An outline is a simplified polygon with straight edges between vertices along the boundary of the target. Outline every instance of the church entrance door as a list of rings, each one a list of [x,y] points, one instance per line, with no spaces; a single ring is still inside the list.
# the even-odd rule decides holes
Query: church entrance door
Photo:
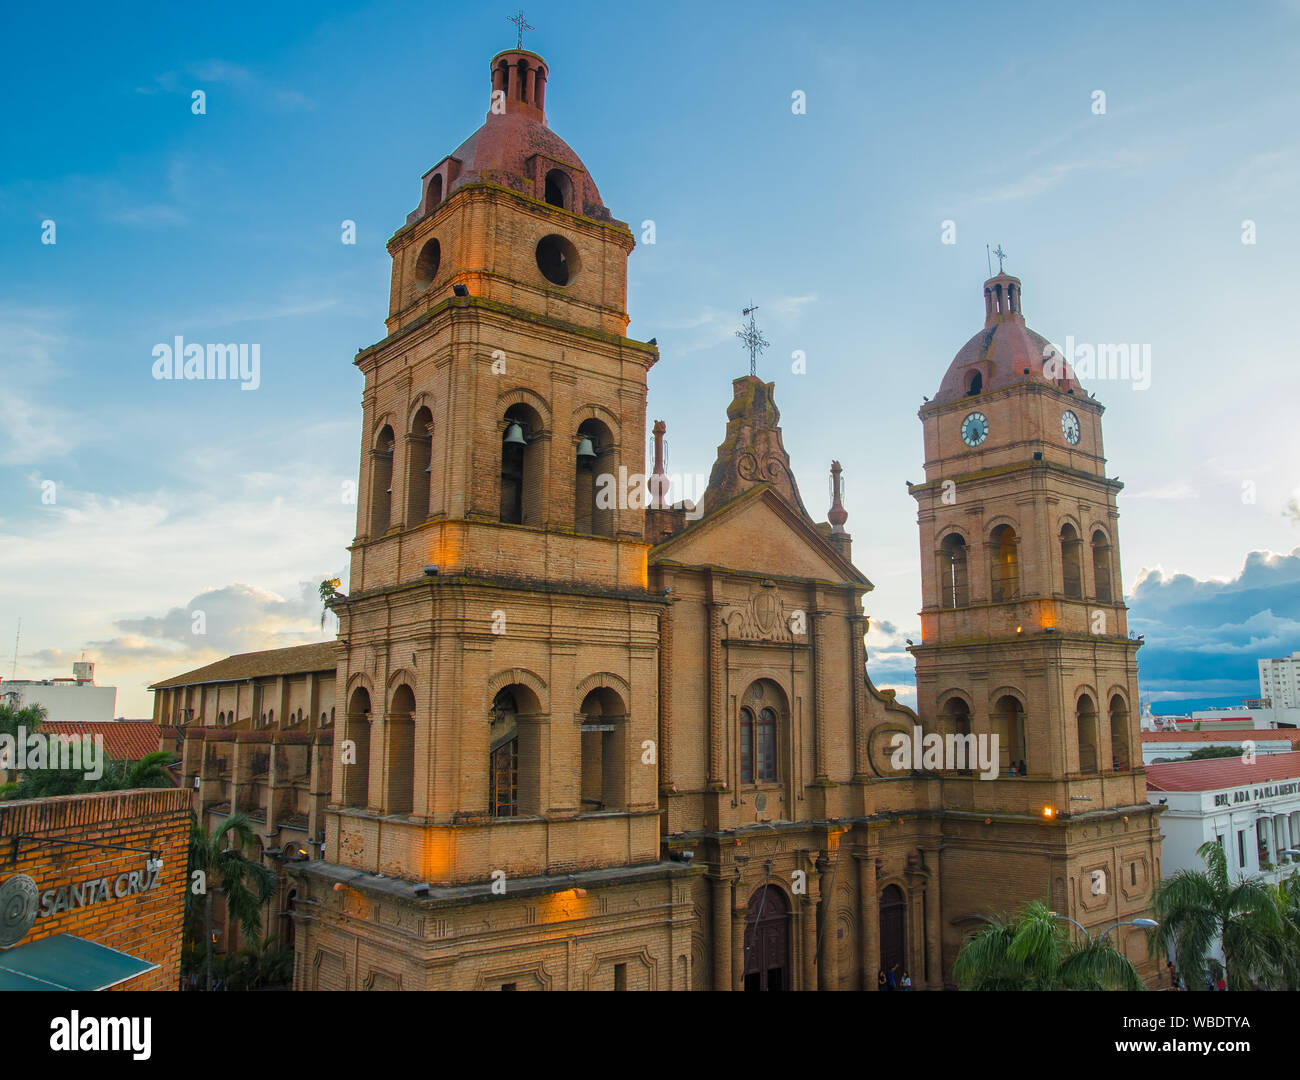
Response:
[[[782,891],[777,887],[765,886],[756,890],[750,900],[745,935],[745,959],[744,990],[789,990],[789,929],[790,917],[788,904]]]

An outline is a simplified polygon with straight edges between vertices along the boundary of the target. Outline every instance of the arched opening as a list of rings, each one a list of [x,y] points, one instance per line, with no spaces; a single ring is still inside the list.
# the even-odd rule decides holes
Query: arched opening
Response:
[[[961,534],[951,533],[942,542],[939,563],[942,603],[944,608],[954,608],[966,606],[970,603],[969,592],[967,547]]]
[[[781,721],[786,714],[784,694],[776,684],[769,680],[763,679],[753,682],[742,697],[739,719],[740,776],[742,784],[769,784],[778,782],[780,776],[779,753]]]
[[[1081,555],[1082,542],[1077,531],[1072,524],[1067,523],[1061,528],[1060,537],[1064,594],[1067,599],[1082,599],[1083,593]]]
[[[982,392],[982,373],[978,370],[969,374],[966,392],[967,396],[973,396]]]
[[[431,209],[439,204],[443,198],[443,185],[444,183],[442,173],[437,173],[430,179],[428,207]]]
[[[386,720],[387,732],[387,773],[386,812],[394,815],[411,814],[413,807],[414,775],[414,723],[415,697],[409,686],[401,684],[394,693],[390,710]]]
[[[342,775],[342,795],[344,806],[366,808],[368,802],[371,701],[368,692],[363,688],[358,688],[352,693],[345,717],[345,732],[340,744],[340,764]]]
[[[1077,735],[1080,773],[1098,773],[1097,738],[1097,710],[1095,702],[1090,695],[1085,693],[1079,697],[1077,705]]]
[[[628,783],[626,739],[627,709],[620,695],[612,689],[598,688],[588,693],[581,706],[581,804],[583,811],[622,810],[626,808]]]
[[[512,684],[499,691],[494,698],[489,723],[489,810],[494,819],[536,815],[540,812],[539,731],[540,705],[534,693],[527,686]]]
[[[1129,713],[1126,701],[1120,694],[1115,694],[1111,697],[1109,712],[1112,768],[1115,771],[1126,771],[1131,767],[1129,726]]]
[[[576,448],[574,525],[576,532],[609,537],[613,535],[614,515],[620,495],[614,463],[613,438],[605,424],[598,420],[588,419],[579,426]]]
[[[561,169],[552,169],[545,175],[545,201],[549,204],[571,211],[574,209],[572,193],[573,188],[572,181],[568,173]]]
[[[897,990],[901,987],[902,977],[906,972],[907,957],[906,944],[906,901],[902,890],[896,885],[890,884],[882,891],[879,902],[880,944],[881,967],[887,978],[886,986]]]
[[[436,237],[423,244],[415,264],[414,274],[417,287],[422,291],[426,290],[436,279],[440,265],[441,254],[440,243]]]
[[[744,937],[744,990],[749,991],[778,991],[791,989],[789,976],[790,964],[789,934],[790,914],[789,904],[782,890],[769,884],[756,889],[750,898]]]
[[[370,536],[373,540],[383,535],[391,524],[392,484],[395,438],[392,428],[385,424],[376,439],[371,454],[371,497]]]
[[[407,482],[406,508],[405,519],[408,527],[418,524],[428,518],[430,506],[431,456],[432,444],[432,415],[429,408],[422,406],[413,417],[407,439],[408,445],[406,474]]]
[[[539,269],[548,282],[560,286],[566,286],[574,279],[581,266],[579,254],[572,242],[561,236],[552,234],[544,237],[539,241],[536,250],[536,260]]]
[[[537,412],[527,405],[519,403],[508,408],[503,419],[502,432],[500,520],[505,523],[538,526],[542,524],[542,448],[540,442],[542,424]]]
[[[995,529],[991,535],[991,567],[992,601],[997,602],[1017,599],[1019,595],[1019,579],[1017,538],[1014,529],[1008,525],[1001,525]]]
[[[1027,752],[1023,706],[1018,699],[1010,695],[1003,695],[996,703],[994,711],[994,728],[999,740],[999,773],[1003,776],[1024,776],[1027,765]]]
[[[516,82],[516,98],[521,101],[526,101],[526,79],[529,66],[527,61],[522,58],[516,62],[515,80]]]
[[[972,719],[969,707],[966,701],[959,697],[952,697],[943,705],[943,733],[947,744],[947,736],[953,737],[953,745],[962,755],[963,766],[956,769],[959,775],[969,775],[977,761],[977,747],[972,735]],[[914,763],[914,768],[920,768],[920,763]]]
[[[1100,529],[1093,532],[1091,540],[1094,587],[1094,597],[1098,602],[1110,604],[1113,600],[1111,566],[1111,550],[1108,538]]]

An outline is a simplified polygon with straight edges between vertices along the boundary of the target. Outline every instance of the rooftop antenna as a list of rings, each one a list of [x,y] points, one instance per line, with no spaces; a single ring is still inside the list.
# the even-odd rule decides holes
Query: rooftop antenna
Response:
[[[736,331],[736,336],[740,338],[749,352],[750,358],[750,377],[756,377],[756,364],[758,355],[771,344],[756,326],[756,321],[753,314],[759,307],[751,302],[750,306],[742,310],[742,315],[749,318],[748,324],[741,330]]]
[[[988,269],[988,276],[992,278],[991,263],[991,256],[989,246],[990,245],[986,244],[986,258]]]
[[[11,671],[11,679],[16,678],[16,666],[21,630],[21,618],[19,618],[16,633],[13,660]]]

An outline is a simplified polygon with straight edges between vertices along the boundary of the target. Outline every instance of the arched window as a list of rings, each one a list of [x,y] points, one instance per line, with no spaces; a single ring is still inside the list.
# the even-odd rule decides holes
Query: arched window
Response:
[[[1107,537],[1100,529],[1093,532],[1091,544],[1094,584],[1094,596],[1097,601],[1103,603],[1111,603],[1113,599],[1111,567],[1111,548]]]
[[[442,174],[438,173],[430,179],[428,207],[431,209],[439,204],[443,198],[443,187],[444,183]]]
[[[414,723],[415,697],[409,686],[401,684],[394,693],[390,712],[385,721],[388,727],[387,752],[387,789],[384,811],[389,814],[411,814],[413,807],[414,775]]]
[[[784,695],[776,685],[769,680],[758,680],[745,693],[739,719],[740,774],[742,784],[775,783],[778,779],[778,722],[785,709]]]
[[[373,540],[383,535],[389,528],[391,517],[393,460],[395,440],[392,428],[386,424],[379,434],[371,453],[371,499],[370,536]]]
[[[1017,540],[1015,532],[1009,525],[1001,525],[993,531],[991,538],[991,570],[992,598],[994,602],[1014,600],[1019,597],[1019,578]]]
[[[607,427],[598,420],[588,419],[579,426],[576,448],[574,525],[577,532],[592,535],[613,536],[614,514],[620,494],[614,462],[613,439]]]
[[[1098,773],[1097,746],[1097,710],[1095,702],[1090,695],[1084,694],[1079,697],[1077,705],[1077,735],[1079,758],[1079,772],[1084,773]]]
[[[1083,599],[1081,553],[1082,543],[1073,525],[1067,523],[1061,529],[1060,538],[1063,575],[1063,590],[1066,599]]]
[[[1127,771],[1131,766],[1129,736],[1129,715],[1127,705],[1123,697],[1115,693],[1111,699],[1109,712],[1112,768],[1116,771]]]
[[[581,706],[581,804],[584,811],[625,809],[627,804],[626,706],[618,693],[608,688],[598,688],[587,695]]]
[[[973,371],[969,376],[967,391],[967,396],[971,396],[979,394],[982,389],[982,373],[978,371]]]
[[[272,709],[268,711],[268,722],[270,725],[274,725],[274,710]],[[232,722],[234,714],[231,714]]]
[[[500,520],[506,523],[538,526],[542,524],[542,505],[541,494],[542,472],[541,420],[537,413],[526,404],[514,404],[505,412],[502,431]]]
[[[352,694],[345,716],[345,733],[340,745],[350,741],[354,759],[351,763],[346,756],[341,758],[343,804],[349,807],[366,807],[368,803],[370,729],[371,702],[368,692],[363,688],[358,688]]]
[[[1027,756],[1023,707],[1018,699],[1010,695],[1004,695],[997,701],[994,712],[994,728],[999,740],[999,775],[1008,776],[1014,771],[1015,776],[1024,776]]]
[[[226,721],[226,716],[224,711],[218,713],[218,725],[224,725]]]
[[[949,608],[963,607],[969,604],[969,595],[967,549],[964,539],[958,534],[952,533],[945,537],[942,543],[939,567],[942,607]]]
[[[421,407],[413,418],[407,438],[408,449],[406,470],[407,488],[405,521],[408,527],[418,524],[428,518],[430,506],[431,454],[432,442],[432,416],[428,407]]]
[[[960,775],[969,775],[975,762],[976,743],[972,737],[972,722],[969,707],[966,701],[959,697],[952,697],[944,704],[944,736],[954,736],[953,747],[960,747],[963,755],[964,765],[956,769]],[[913,768],[920,768],[919,764],[915,764]]]
[[[570,211],[574,210],[572,194],[573,186],[568,173],[561,169],[552,169],[545,176],[545,201],[550,204]]]

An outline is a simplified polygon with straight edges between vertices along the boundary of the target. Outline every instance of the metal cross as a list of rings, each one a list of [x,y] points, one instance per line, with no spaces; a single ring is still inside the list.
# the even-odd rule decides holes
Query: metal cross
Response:
[[[740,338],[749,352],[750,358],[750,370],[751,376],[756,376],[756,364],[758,355],[771,344],[757,328],[753,312],[757,311],[757,304],[743,309],[742,315],[749,317],[749,322],[743,329],[735,332],[736,336]]]
[[[1007,253],[1004,252],[999,244],[997,248],[993,252],[999,259],[999,273],[1003,274],[1003,261]]]
[[[523,50],[523,33],[526,31],[534,31],[536,28],[526,23],[522,8],[515,17],[507,17],[507,21],[509,21],[516,25],[518,32],[517,48]]]

